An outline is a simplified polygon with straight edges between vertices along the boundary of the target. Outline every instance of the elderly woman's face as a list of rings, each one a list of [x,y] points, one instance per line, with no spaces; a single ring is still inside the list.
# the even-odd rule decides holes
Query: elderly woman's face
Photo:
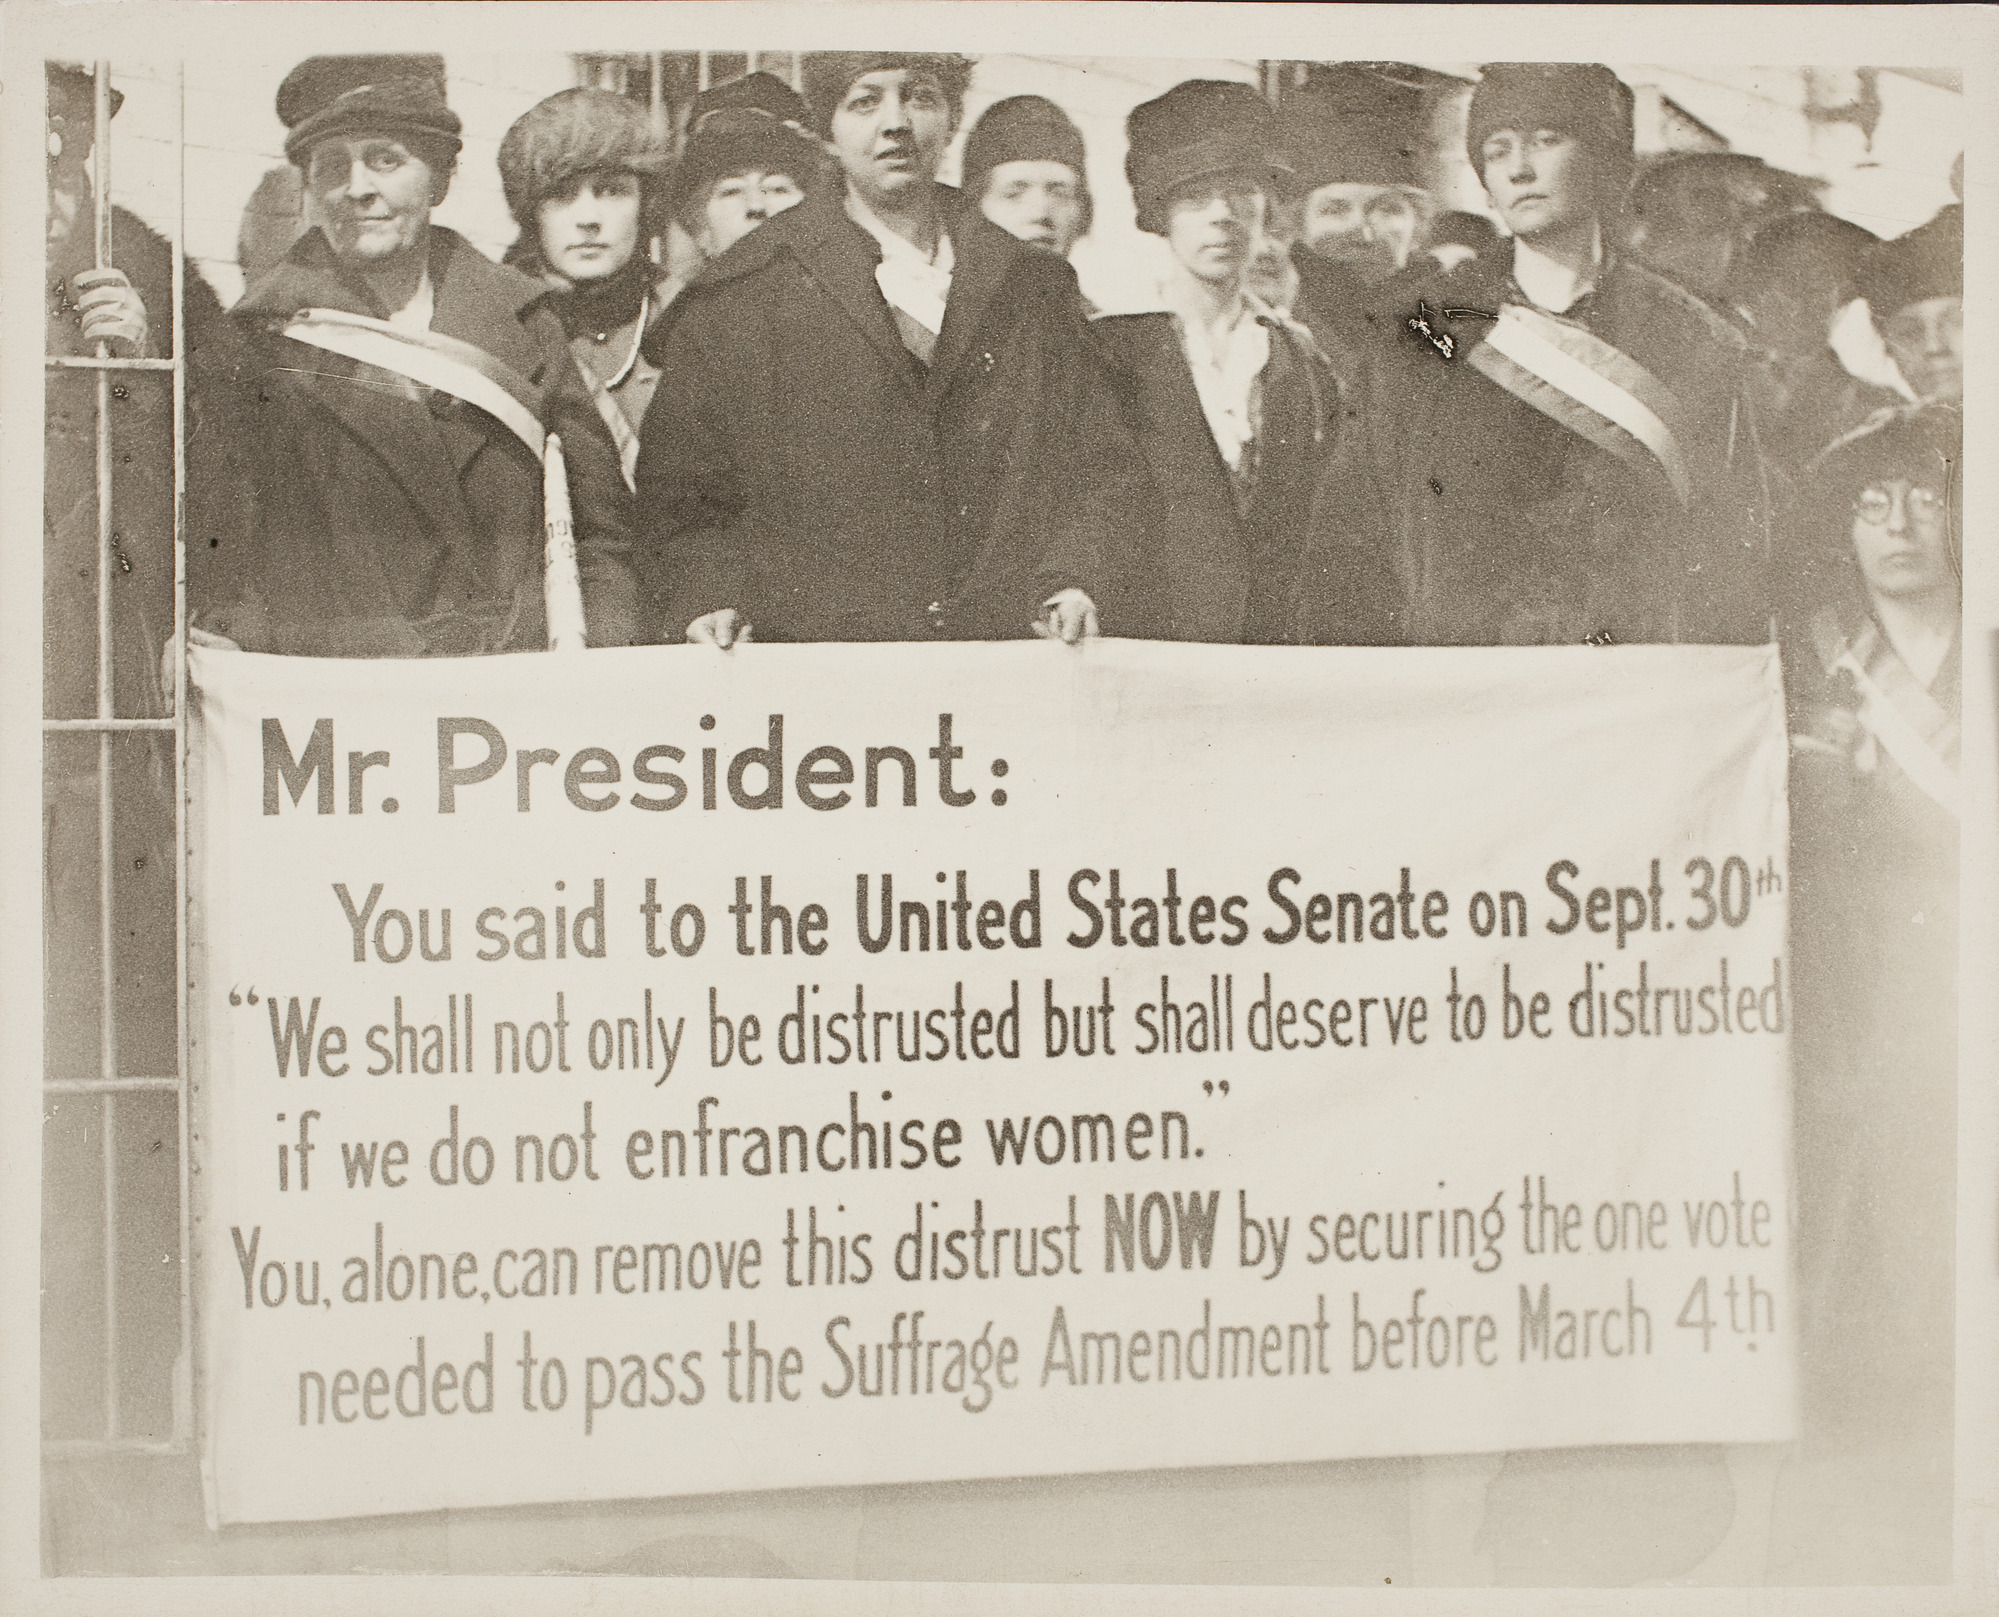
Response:
[[[1957,588],[1949,551],[1947,503],[1938,478],[1917,482],[1901,475],[1872,479],[1854,496],[1851,535],[1857,561],[1868,588],[1876,595],[1896,600],[1925,596]]]
[[[325,139],[312,148],[305,171],[305,189],[314,204],[316,218],[339,259],[362,267],[379,265],[422,250],[436,197],[437,174],[401,140],[385,134],[359,134]]]

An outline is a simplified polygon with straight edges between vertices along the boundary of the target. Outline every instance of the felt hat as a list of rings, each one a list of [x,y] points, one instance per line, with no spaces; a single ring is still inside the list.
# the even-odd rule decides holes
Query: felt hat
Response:
[[[1954,203],[1911,231],[1871,248],[1864,258],[1856,281],[1876,320],[1885,321],[1900,309],[1932,298],[1963,295],[1963,209]]]
[[[803,126],[808,118],[804,98],[786,82],[767,71],[758,70],[703,90],[694,99],[689,109],[688,127],[690,134],[708,114],[727,109],[749,109],[763,112],[780,122]]]
[[[961,171],[964,192],[971,197],[982,195],[989,172],[1004,163],[1016,161],[1049,161],[1068,166],[1087,190],[1084,141],[1080,131],[1057,104],[1036,95],[1016,95],[997,102],[987,108],[968,133],[964,144]]]
[[[803,99],[779,78],[760,70],[702,92],[691,105],[687,137],[674,179],[671,205],[676,215],[699,202],[716,180],[731,174],[754,172],[787,174],[807,192],[814,187],[828,162],[822,145],[802,127],[807,112]]]
[[[1529,133],[1544,129],[1570,135],[1604,161],[1606,177],[1616,179],[1619,194],[1628,182],[1634,154],[1634,98],[1632,90],[1605,65],[1589,63],[1496,63],[1486,65],[1470,102],[1465,149],[1474,170],[1483,175],[1482,147],[1491,133],[1508,129]]]
[[[332,136],[377,131],[415,136],[449,160],[461,150],[461,121],[446,103],[443,57],[435,55],[340,55],[311,57],[289,72],[276,94],[276,113],[287,129],[284,151],[294,166],[303,167],[315,143]]]
[[[1285,98],[1278,115],[1279,146],[1301,189],[1309,192],[1327,184],[1343,183],[1419,187],[1417,159],[1424,116],[1421,92],[1357,64],[1340,64],[1323,72],[1311,85]]]
[[[810,130],[822,136],[829,135],[832,116],[855,79],[872,72],[902,70],[932,77],[947,98],[954,127],[962,113],[963,98],[973,66],[972,60],[956,54],[864,52],[819,52],[806,54],[800,67]]]
[[[1272,189],[1288,172],[1277,152],[1276,119],[1266,99],[1251,85],[1236,81],[1188,80],[1133,109],[1126,122],[1127,144],[1125,171],[1137,204],[1137,227],[1152,234],[1165,234],[1165,205],[1173,192],[1192,182],[1226,173],[1251,173]]]

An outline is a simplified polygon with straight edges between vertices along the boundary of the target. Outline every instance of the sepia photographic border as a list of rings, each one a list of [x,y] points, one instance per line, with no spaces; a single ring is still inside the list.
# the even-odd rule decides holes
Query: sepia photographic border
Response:
[[[1999,1015],[1999,932],[1987,896],[1999,890],[1999,804],[1994,685],[1999,676],[1999,564],[1991,467],[1976,456],[1965,464],[1964,795],[1959,1020],[1955,1549],[1952,1583],[1922,1587],[1773,1585],[1638,1588],[1281,1587],[1260,1582],[1252,1559],[1229,1584],[910,1584],[760,1580],[362,1575],[118,1579],[45,1577],[40,1473],[41,1105],[43,972],[40,779],[42,545],[32,538],[41,485],[43,386],[34,313],[42,297],[32,236],[43,211],[42,60],[300,59],[315,52],[395,47],[447,51],[476,38],[480,51],[655,49],[668,32],[687,49],[738,49],[751,34],[807,51],[895,37],[915,47],[985,52],[1038,48],[1060,56],[1255,57],[1369,61],[1567,60],[1798,65],[1871,61],[1963,72],[1967,278],[1966,339],[1981,353],[1995,341],[1992,153],[1999,150],[1999,10],[1984,6],[1519,6],[1143,4],[1132,0],[905,0],[901,3],[544,3],[540,0],[243,0],[102,0],[88,5],[12,0],[0,17],[0,228],[10,249],[0,264],[0,613],[0,727],[9,761],[0,790],[0,1045],[11,1077],[0,1122],[0,1470],[0,1611],[324,1612],[791,1611],[1327,1611],[1957,1613],[1999,1608]],[[1968,441],[1994,443],[1994,367],[1978,365],[1966,382]],[[921,1487],[990,1487],[994,1498],[1020,1498],[1026,1482]],[[1251,1467],[1203,1476],[1222,1495]]]

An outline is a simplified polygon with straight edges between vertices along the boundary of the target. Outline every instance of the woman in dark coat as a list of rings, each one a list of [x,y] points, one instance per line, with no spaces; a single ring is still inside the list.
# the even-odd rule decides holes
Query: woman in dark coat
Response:
[[[1166,311],[1107,317],[1094,323],[1129,427],[1141,450],[1153,484],[1138,571],[1151,588],[1135,634],[1167,639],[1232,643],[1278,643],[1292,638],[1292,603],[1314,489],[1331,444],[1338,395],[1331,367],[1308,332],[1244,292],[1244,281],[1276,170],[1272,114],[1260,94],[1245,84],[1191,80],[1133,111],[1128,121],[1127,173],[1138,201],[1139,228],[1165,237],[1174,256],[1165,289]]]
[[[1510,249],[1404,283],[1401,333],[1371,356],[1319,508],[1306,608],[1318,640],[1394,637],[1416,645],[1754,643],[1769,637],[1768,556],[1772,500],[1746,380],[1747,346],[1730,325],[1687,292],[1616,252],[1609,233],[1633,165],[1633,92],[1601,64],[1494,64],[1485,71],[1470,107],[1466,150],[1513,235]],[[1371,606],[1351,581],[1389,559],[1400,587]]]
[[[626,644],[633,628],[628,498],[615,445],[578,372],[545,287],[485,259],[461,237],[428,221],[456,162],[459,121],[445,104],[437,66],[418,58],[314,58],[292,73],[278,92],[279,113],[291,130],[286,150],[320,200],[322,219],[231,312],[250,350],[240,401],[255,442],[256,558],[245,597],[203,622],[249,648],[308,655],[383,656],[468,655],[547,646],[543,598],[543,471],[538,454],[497,416],[446,389],[301,339],[301,309],[364,316],[489,378],[501,413],[559,434],[565,451],[585,617],[591,644]]]
[[[1013,239],[932,178],[960,111],[968,66],[959,59],[844,53],[807,62],[807,98],[816,130],[830,133],[845,179],[758,227],[700,273],[674,303],[656,357],[664,375],[644,429],[637,478],[652,631],[727,646],[742,634],[787,641],[1003,638],[1025,635],[1036,621],[1070,639],[1093,627],[1131,466],[1101,447],[1111,410],[1083,325],[1074,274],[1064,262]]]

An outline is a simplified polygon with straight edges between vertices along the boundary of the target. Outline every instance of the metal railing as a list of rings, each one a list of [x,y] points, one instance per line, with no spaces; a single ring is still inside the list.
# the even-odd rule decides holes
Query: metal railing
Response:
[[[193,1353],[190,1206],[189,962],[185,922],[188,867],[186,600],[187,578],[185,525],[187,414],[185,303],[185,69],[179,74],[172,146],[175,177],[171,250],[171,359],[115,357],[101,340],[92,356],[45,355],[46,370],[95,373],[96,647],[93,717],[43,719],[44,736],[96,735],[98,1073],[92,1077],[44,1076],[44,1096],[96,1096],[101,1146],[103,1429],[97,1437],[44,1438],[45,1454],[181,1451],[191,1442]],[[172,448],[173,648],[171,713],[166,718],[120,715],[114,682],[119,647],[111,594],[121,563],[115,517],[112,405],[115,377],[122,372],[166,372],[170,375]],[[117,788],[113,767],[115,738],[136,733],[171,735],[173,749],[175,1042],[177,1071],[170,1075],[126,1075],[119,1071]],[[173,1379],[171,1435],[165,1440],[127,1435],[123,1429],[124,1366],[120,1339],[120,1097],[165,1092],[174,1096],[178,1147],[178,1357]],[[92,68],[93,267],[113,268],[110,63],[99,60]]]

